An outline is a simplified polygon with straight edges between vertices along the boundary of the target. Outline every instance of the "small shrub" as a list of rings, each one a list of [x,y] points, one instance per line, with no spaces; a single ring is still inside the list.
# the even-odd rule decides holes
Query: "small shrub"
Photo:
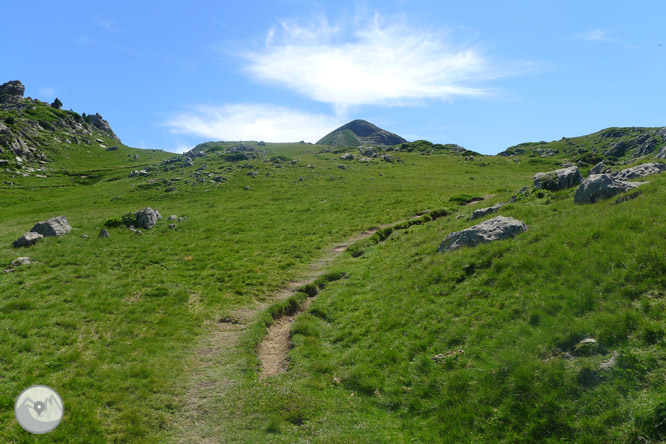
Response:
[[[136,226],[137,222],[136,217],[134,213],[128,213],[119,217],[113,217],[106,220],[103,224],[104,227],[109,228],[113,228],[123,226],[129,227],[132,226]]]

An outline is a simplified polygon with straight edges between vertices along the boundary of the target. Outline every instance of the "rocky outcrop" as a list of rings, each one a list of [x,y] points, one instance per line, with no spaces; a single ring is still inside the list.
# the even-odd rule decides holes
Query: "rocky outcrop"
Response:
[[[144,209],[143,209],[136,212],[135,215],[137,222],[137,227],[142,228],[149,229],[156,225],[158,221],[162,219],[162,217],[158,211],[149,207]]]
[[[602,174],[608,172],[611,168],[607,167],[603,161],[602,161],[598,163],[590,170],[590,174]]]
[[[22,101],[24,96],[25,88],[23,84],[19,80],[14,80],[0,85],[0,104],[9,104],[18,103]]]
[[[38,233],[34,232],[27,232],[21,237],[12,243],[14,248],[27,247],[33,245],[38,241],[44,237],[44,236]]]
[[[618,194],[632,189],[645,183],[646,182],[627,182],[619,179],[613,175],[605,174],[600,174],[596,175],[592,175],[583,181],[576,191],[574,198],[575,204],[587,204],[594,203],[600,200],[608,199]]]
[[[93,126],[102,131],[111,137],[117,140],[121,140],[115,135],[108,122],[98,113],[94,115],[89,115],[88,117],[89,121]]]
[[[33,228],[29,231],[39,233],[45,237],[54,236],[60,236],[66,234],[70,232],[72,228],[68,222],[65,216],[58,216],[52,218],[45,221],[39,222],[33,226]]]
[[[549,172],[543,172],[537,173],[534,177],[534,186],[538,189],[545,189],[551,191],[557,191],[570,188],[581,183],[582,179],[582,176],[577,166],[572,166],[574,167],[564,168]]]
[[[504,203],[498,203],[490,207],[474,210],[469,220],[473,220],[486,216],[486,215],[495,213],[500,210],[499,209],[505,205],[507,205]]]
[[[498,216],[464,230],[450,233],[442,242],[436,252],[445,252],[464,247],[471,247],[477,245],[510,238],[528,230],[527,226],[524,222],[508,217]]]
[[[621,180],[627,180],[636,178],[640,177],[644,177],[649,175],[658,174],[666,170],[666,164],[654,162],[642,164],[634,167],[625,169],[619,172],[614,174],[614,178]]]

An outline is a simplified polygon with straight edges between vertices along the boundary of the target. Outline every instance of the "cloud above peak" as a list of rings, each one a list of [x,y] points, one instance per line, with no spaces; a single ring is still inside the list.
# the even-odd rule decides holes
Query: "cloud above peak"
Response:
[[[458,96],[481,96],[491,94],[492,90],[482,85],[486,81],[519,73],[526,65],[511,68],[495,66],[475,45],[452,44],[444,31],[410,26],[402,20],[387,20],[378,14],[368,20],[353,20],[343,25],[333,25],[324,17],[305,25],[295,21],[283,21],[268,32],[262,49],[244,51],[240,54],[246,61],[245,69],[255,80],[288,88],[314,100],[332,104],[339,108],[361,105],[404,105],[428,99],[448,100]]]

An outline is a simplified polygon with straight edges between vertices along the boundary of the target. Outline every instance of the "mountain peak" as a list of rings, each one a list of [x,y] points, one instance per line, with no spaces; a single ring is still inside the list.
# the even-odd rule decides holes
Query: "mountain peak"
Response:
[[[373,145],[390,146],[407,142],[404,138],[380,128],[370,122],[360,119],[356,119],[342,126],[320,139],[317,144],[337,146],[350,146]]]

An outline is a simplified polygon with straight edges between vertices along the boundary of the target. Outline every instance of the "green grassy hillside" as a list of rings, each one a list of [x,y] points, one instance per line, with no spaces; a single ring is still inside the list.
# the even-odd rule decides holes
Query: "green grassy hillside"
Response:
[[[530,231],[512,240],[436,255],[438,243],[450,232],[473,225],[465,220],[474,208],[507,201],[539,171],[555,169],[565,160],[577,161],[569,151],[545,158],[530,152],[465,160],[466,152],[453,149],[400,152],[401,162],[345,160],[317,145],[245,143],[257,157],[238,158],[240,143],[214,143],[197,148],[207,154],[192,158],[123,147],[111,152],[54,146],[48,177],[18,176],[14,168],[0,169],[0,263],[3,267],[18,256],[30,256],[34,263],[0,275],[2,326],[0,333],[0,441],[35,442],[13,419],[13,402],[22,389],[35,383],[56,387],[65,401],[66,418],[54,432],[40,437],[40,442],[185,442],[193,431],[182,429],[192,396],[191,363],[218,322],[255,309],[340,242],[367,229],[445,207],[450,215],[393,232],[382,242],[363,242],[326,267],[329,272],[344,272],[347,278],[330,283],[292,327],[293,346],[288,372],[259,382],[254,346],[263,333],[263,324],[248,323],[229,357],[237,359],[231,367],[215,369],[225,374],[225,396],[202,399],[196,423],[213,442],[657,442],[664,437],[664,320],[663,316],[664,232],[660,210],[666,198],[664,178],[652,175],[638,198],[616,205],[610,201],[584,206],[573,205],[572,191],[533,193],[499,211],[527,222]],[[184,218],[137,234],[124,227],[110,228],[110,239],[96,238],[105,221],[149,206]],[[13,249],[11,243],[38,222],[59,215],[66,215],[74,230],[60,238],[46,238],[26,249]],[[584,338],[595,338],[595,347],[582,349],[577,345]],[[470,206],[458,205],[484,196],[487,201]],[[617,352],[610,370],[597,370]],[[146,169],[146,175],[127,177],[135,169]],[[601,139],[590,150],[607,149]],[[632,159],[630,150],[615,163]]]

